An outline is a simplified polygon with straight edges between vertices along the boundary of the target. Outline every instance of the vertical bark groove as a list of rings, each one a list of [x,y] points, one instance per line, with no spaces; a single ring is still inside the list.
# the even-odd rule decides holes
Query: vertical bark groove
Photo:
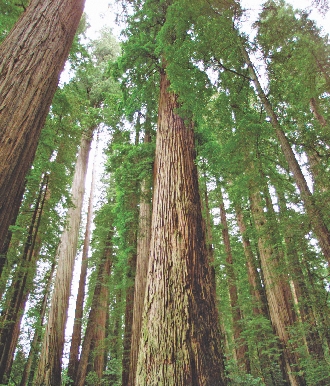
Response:
[[[225,385],[225,379],[218,317],[214,289],[212,282],[202,218],[197,171],[195,163],[194,136],[192,128],[187,126],[175,111],[179,106],[176,95],[168,90],[170,84],[164,71],[161,75],[159,109],[154,172],[154,189],[151,240],[147,285],[137,370],[136,385],[172,385],[178,386],[201,385]]]

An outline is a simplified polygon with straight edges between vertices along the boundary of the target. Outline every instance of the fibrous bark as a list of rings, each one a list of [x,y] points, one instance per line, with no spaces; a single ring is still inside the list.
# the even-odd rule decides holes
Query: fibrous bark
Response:
[[[191,126],[187,126],[184,121],[175,111],[179,107],[177,95],[168,90],[170,83],[164,71],[161,72],[160,93],[154,176],[154,188],[151,239],[148,274],[136,379],[136,385],[171,385],[175,386],[204,385],[225,385],[224,368],[214,287],[212,282],[202,218],[197,171],[195,163],[194,134]]]
[[[4,255],[8,228],[17,216],[24,188],[25,177],[30,167],[36,151],[39,136],[47,115],[62,70],[74,37],[83,10],[84,0],[45,0],[41,2],[37,0],[32,0],[23,14],[2,44],[0,50],[1,63],[0,68],[0,150],[0,252]],[[1,258],[0,273],[6,260]]]

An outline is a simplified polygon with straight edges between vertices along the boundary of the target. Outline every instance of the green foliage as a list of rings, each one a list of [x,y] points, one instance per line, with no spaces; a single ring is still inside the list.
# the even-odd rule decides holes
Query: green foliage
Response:
[[[19,3],[14,0],[1,0],[0,3],[0,44],[12,28],[22,12],[23,12],[28,4],[28,0],[23,0]]]

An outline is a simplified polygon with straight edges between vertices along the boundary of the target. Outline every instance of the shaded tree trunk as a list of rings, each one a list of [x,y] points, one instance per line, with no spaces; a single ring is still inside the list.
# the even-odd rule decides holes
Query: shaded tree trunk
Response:
[[[154,188],[151,239],[148,274],[136,379],[136,385],[155,384],[166,384],[175,386],[226,384],[214,287],[212,282],[202,218],[197,169],[195,163],[194,136],[192,128],[185,125],[184,120],[174,112],[179,107],[177,95],[168,90],[170,83],[164,71],[161,72],[158,124],[154,173]]]
[[[4,41],[1,45],[0,52],[1,61],[0,68],[0,144],[1,148],[0,159],[0,249],[2,256],[0,263],[0,274],[5,263],[4,256],[9,225],[13,223],[18,213],[24,188],[25,178],[33,160],[36,150],[40,133],[43,126],[65,62],[83,11],[84,0],[66,0],[62,1],[46,0],[42,2],[38,0],[32,0],[27,8]]]
[[[0,383],[4,383],[8,381],[13,361],[14,353],[16,348],[20,330],[20,326],[25,307],[30,291],[32,283],[31,282],[35,274],[37,259],[39,254],[40,246],[36,246],[36,242],[41,218],[47,194],[48,184],[48,175],[44,175],[40,188],[28,233],[24,248],[21,262],[17,268],[11,285],[7,292],[5,301],[6,307],[3,312],[1,317],[0,348]]]
[[[90,362],[90,357],[93,350],[97,350],[94,360],[92,368],[97,374],[100,383],[104,369],[104,345],[102,349],[101,347],[104,343],[108,309],[108,305],[109,291],[107,286],[107,282],[109,277],[112,265],[112,232],[110,232],[106,244],[101,261],[98,267],[97,278],[93,296],[92,303],[82,347],[81,354],[74,383],[75,386],[84,386],[87,373],[87,369]]]
[[[256,261],[250,242],[249,238],[247,234],[247,228],[244,219],[243,213],[241,207],[238,205],[235,206],[236,217],[240,232],[242,236],[242,241],[245,255],[248,274],[248,278],[251,290],[251,294],[253,298],[253,311],[255,315],[263,314],[267,318],[269,318],[269,311],[267,305],[266,295],[264,289],[261,284],[261,280],[256,267]]]
[[[39,326],[35,330],[30,349],[26,364],[25,363],[23,374],[21,379],[20,386],[33,385],[34,372],[36,365],[36,356],[38,352],[38,347],[41,341],[41,330],[43,326],[47,307],[48,300],[52,282],[53,276],[55,269],[55,263],[53,263],[51,267],[41,306],[40,315],[40,319]]]
[[[222,229],[222,236],[226,254],[226,270],[228,281],[229,294],[233,323],[233,335],[235,346],[235,358],[239,367],[249,374],[251,370],[248,354],[248,348],[245,341],[241,336],[242,333],[241,322],[243,318],[241,310],[238,301],[238,292],[236,282],[237,280],[235,272],[232,252],[225,208],[221,186],[217,185],[217,189],[220,212],[220,218]]]
[[[296,184],[299,190],[308,216],[311,222],[312,228],[319,243],[325,258],[330,265],[330,233],[325,223],[321,212],[315,203],[314,198],[308,187],[306,180],[296,159],[295,155],[287,138],[279,123],[278,118],[272,107],[272,106],[262,88],[255,70],[247,51],[243,46],[242,53],[245,61],[248,66],[250,74],[262,104],[270,118],[272,126],[275,130],[276,134],[289,167],[293,175]]]
[[[38,368],[35,385],[45,386],[47,385],[58,386],[61,382],[61,364],[64,342],[65,327],[66,323],[74,264],[77,249],[83,199],[85,188],[85,181],[92,138],[94,127],[89,129],[82,139],[75,169],[72,186],[72,199],[74,207],[69,208],[67,217],[69,222],[62,235],[59,247],[57,253],[58,263],[48,320],[42,346],[41,357]]]
[[[280,264],[284,264],[280,260],[273,242],[271,239],[271,230],[268,228],[266,219],[263,210],[263,206],[258,186],[251,183],[251,193],[250,197],[252,213],[256,229],[258,233],[258,243],[265,286],[267,299],[271,320],[282,346],[284,367],[286,377],[291,386],[298,386],[305,385],[304,377],[292,373],[299,370],[299,359],[298,355],[295,351],[295,346],[291,343],[288,328],[294,324],[296,319],[293,309],[293,303],[291,290],[288,281],[287,277],[280,268]]]
[[[151,223],[151,182],[146,179],[141,183],[141,193],[139,217],[139,225],[137,241],[137,256],[135,282],[133,316],[131,336],[130,363],[128,385],[130,386],[134,386],[136,373],[139,347],[141,332],[142,314],[144,302],[149,258]],[[146,143],[151,142],[151,137],[149,132],[146,131],[144,141]]]

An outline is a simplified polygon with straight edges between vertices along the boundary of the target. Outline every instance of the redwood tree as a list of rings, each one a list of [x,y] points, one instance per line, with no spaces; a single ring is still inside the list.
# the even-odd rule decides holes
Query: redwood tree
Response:
[[[202,220],[201,206],[198,185],[197,169],[195,164],[194,135],[191,125],[186,125],[181,117],[175,112],[178,107],[178,96],[168,90],[170,83],[163,69],[161,76],[157,139],[156,138],[155,175],[150,253],[143,320],[136,380],[136,384],[152,384],[168,382],[173,385],[196,385],[225,384],[224,368],[222,356],[218,317]]]
[[[4,247],[9,226],[14,220],[18,212],[24,188],[25,177],[30,167],[36,151],[39,135],[43,126],[65,62],[83,11],[84,0],[44,1],[32,0],[27,8],[0,47],[1,62],[0,67],[0,144],[1,148],[0,161],[0,252],[5,253]],[[5,260],[1,259],[0,266],[1,273]]]

